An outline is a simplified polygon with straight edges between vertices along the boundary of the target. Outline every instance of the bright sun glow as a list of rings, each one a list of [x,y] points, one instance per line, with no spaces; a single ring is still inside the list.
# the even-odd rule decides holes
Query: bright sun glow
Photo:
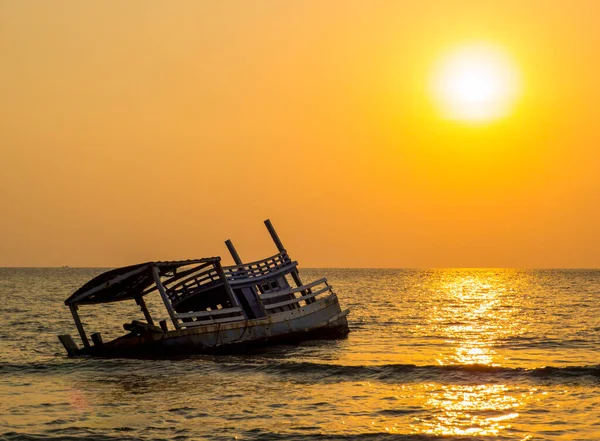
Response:
[[[519,76],[513,61],[502,50],[487,44],[475,44],[461,47],[445,57],[434,70],[431,86],[433,97],[444,117],[450,119],[478,123],[483,123],[499,119],[508,115],[513,109],[520,91]]]

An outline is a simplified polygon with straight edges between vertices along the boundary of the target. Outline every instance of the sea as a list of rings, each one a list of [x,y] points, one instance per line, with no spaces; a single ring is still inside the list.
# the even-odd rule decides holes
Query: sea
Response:
[[[600,270],[440,269],[302,269],[300,275],[305,283],[325,276],[333,286],[343,308],[349,308],[350,335],[345,339],[313,341],[258,349],[243,355],[195,356],[156,360],[68,358],[56,335],[68,333],[80,341],[64,300],[86,281],[105,270],[97,268],[0,268],[0,439],[12,440],[371,440],[600,440]],[[101,332],[105,341],[123,332],[122,323],[144,318],[133,301],[99,306],[82,306],[80,312],[88,334]],[[155,317],[167,317],[158,300],[151,299],[150,309]]]

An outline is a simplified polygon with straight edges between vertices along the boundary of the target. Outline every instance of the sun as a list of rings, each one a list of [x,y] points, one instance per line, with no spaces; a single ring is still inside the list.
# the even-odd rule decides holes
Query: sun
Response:
[[[489,44],[478,43],[460,47],[443,57],[433,71],[430,85],[432,96],[443,117],[451,120],[475,123],[486,123],[506,117],[513,111],[521,89],[519,74],[515,64],[507,54],[499,48]]]

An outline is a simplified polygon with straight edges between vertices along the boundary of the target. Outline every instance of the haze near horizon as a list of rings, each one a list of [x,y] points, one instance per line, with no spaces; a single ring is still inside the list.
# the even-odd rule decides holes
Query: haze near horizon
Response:
[[[599,139],[597,104],[600,98],[597,19],[600,5],[590,0],[568,5],[561,1],[360,2],[356,1],[250,2],[41,2],[0,0],[0,150],[3,166],[0,175],[0,266],[120,266],[139,262],[219,255],[231,263],[223,241],[231,238],[244,261],[276,253],[262,222],[270,217],[291,255],[306,267],[600,267]]]

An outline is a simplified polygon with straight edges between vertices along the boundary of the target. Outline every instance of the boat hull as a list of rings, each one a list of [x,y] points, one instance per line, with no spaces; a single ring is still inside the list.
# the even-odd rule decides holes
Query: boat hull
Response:
[[[161,333],[148,331],[138,335],[130,334],[105,343],[80,350],[78,354],[105,357],[125,357],[150,358],[209,353],[234,353],[245,352],[259,346],[296,342],[309,339],[343,338],[349,331],[347,317],[349,310],[341,311],[336,295],[334,294],[302,307],[270,315],[266,318],[200,326]]]

